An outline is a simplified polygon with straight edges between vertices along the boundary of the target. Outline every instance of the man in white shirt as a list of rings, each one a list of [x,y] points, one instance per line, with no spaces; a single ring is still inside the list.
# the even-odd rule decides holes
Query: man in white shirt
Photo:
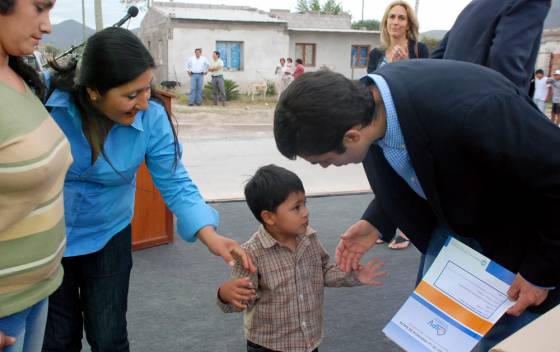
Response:
[[[191,89],[189,99],[189,106],[193,106],[195,104],[199,107],[202,103],[202,95],[204,76],[208,71],[208,61],[205,57],[201,56],[202,50],[201,48],[195,48],[195,56],[192,56],[187,62],[187,71],[191,79]]]
[[[542,69],[538,69],[535,73],[535,88],[533,96],[533,100],[539,109],[544,114],[546,114],[545,109],[546,111],[546,97],[547,99],[549,85],[547,81],[548,77],[544,76],[544,72]]]

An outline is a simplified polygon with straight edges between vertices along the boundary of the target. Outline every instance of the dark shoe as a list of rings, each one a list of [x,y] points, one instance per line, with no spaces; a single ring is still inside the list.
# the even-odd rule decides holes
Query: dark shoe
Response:
[[[192,106],[191,107],[195,105],[191,103],[189,103],[188,106]]]
[[[201,103],[196,103],[196,106],[201,106],[203,104]]]

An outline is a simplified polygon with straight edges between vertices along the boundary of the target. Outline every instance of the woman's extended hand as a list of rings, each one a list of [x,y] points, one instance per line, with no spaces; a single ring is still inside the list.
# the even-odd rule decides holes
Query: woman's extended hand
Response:
[[[231,268],[235,265],[235,261],[238,260],[245,269],[251,272],[256,272],[256,268],[245,251],[235,240],[219,235],[212,226],[206,226],[198,231],[197,236],[207,247],[211,253],[217,256],[221,256]]]

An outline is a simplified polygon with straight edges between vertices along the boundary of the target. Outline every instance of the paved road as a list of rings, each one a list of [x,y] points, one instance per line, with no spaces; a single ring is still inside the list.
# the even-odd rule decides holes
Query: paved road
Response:
[[[188,244],[177,238],[175,244],[134,252],[134,265],[131,282],[129,309],[129,331],[132,351],[245,352],[241,314],[224,314],[214,305],[217,285],[228,277],[229,269],[217,258],[211,256],[200,243]],[[377,246],[372,253],[383,259],[390,276],[385,279],[385,285],[381,287],[327,288],[325,302],[325,337],[320,352],[388,352],[401,350],[384,336],[381,331],[412,290],[419,258],[417,250],[413,248],[399,251],[390,250],[385,246]],[[330,253],[334,253],[339,234],[357,219],[371,199],[372,195],[356,195],[308,199],[312,227],[319,231],[321,241]],[[221,214],[222,223],[221,232],[229,235],[241,242],[245,241],[256,228],[257,224],[244,202],[214,204]]]

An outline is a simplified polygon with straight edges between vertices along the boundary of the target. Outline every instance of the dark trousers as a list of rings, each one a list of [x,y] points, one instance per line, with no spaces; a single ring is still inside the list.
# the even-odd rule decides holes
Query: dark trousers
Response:
[[[259,345],[247,340],[247,352],[281,352],[279,351],[275,351]],[[318,348],[317,348],[312,351],[313,352],[318,352]]]
[[[131,229],[130,224],[108,242],[104,248],[97,252],[80,256],[63,258],[62,263],[64,270],[63,284],[49,298],[49,309],[42,352],[73,352],[81,350],[82,331],[85,330],[87,340],[91,347],[92,352],[114,352],[129,351],[126,316],[127,308],[127,300],[132,259],[131,250]]]

